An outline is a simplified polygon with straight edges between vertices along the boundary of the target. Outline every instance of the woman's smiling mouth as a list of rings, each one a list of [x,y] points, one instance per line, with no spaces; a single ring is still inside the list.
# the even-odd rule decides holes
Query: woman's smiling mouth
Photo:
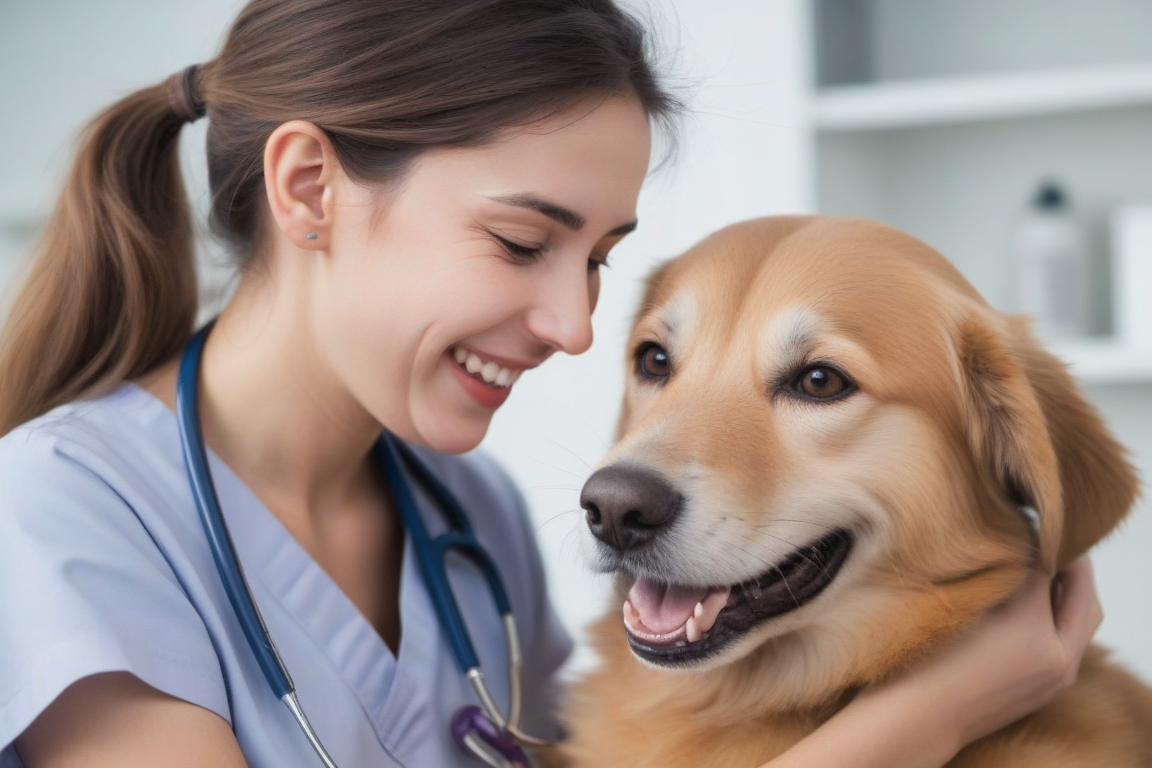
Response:
[[[507,361],[499,361],[461,346],[454,346],[448,350],[451,366],[464,389],[477,403],[486,408],[498,408],[507,398],[513,385],[527,367],[514,367],[500,364]]]

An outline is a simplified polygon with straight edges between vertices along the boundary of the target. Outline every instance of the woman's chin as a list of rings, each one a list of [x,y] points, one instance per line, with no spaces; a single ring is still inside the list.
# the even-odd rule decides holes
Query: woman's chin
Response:
[[[443,454],[459,454],[466,453],[476,448],[486,435],[493,414],[455,414],[450,418],[445,418],[446,414],[442,412],[425,421],[419,420],[414,424],[416,435],[412,437],[398,435],[407,441],[418,444]]]

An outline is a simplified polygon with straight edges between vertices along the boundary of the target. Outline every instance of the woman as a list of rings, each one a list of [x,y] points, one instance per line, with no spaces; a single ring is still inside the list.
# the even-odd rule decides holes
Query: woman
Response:
[[[396,514],[395,495],[371,454],[383,429],[410,445],[460,499],[508,586],[526,656],[525,731],[555,736],[550,679],[570,647],[546,601],[540,562],[520,498],[503,474],[484,458],[455,456],[475,447],[517,378],[557,351],[578,355],[591,344],[590,318],[607,254],[635,225],[635,205],[649,160],[650,124],[672,118],[677,106],[652,77],[640,27],[609,0],[254,0],[242,11],[217,59],[122,100],[96,119],[88,133],[28,281],[13,308],[0,356],[0,698],[0,767],[314,765],[309,746],[264,680],[220,584],[189,490],[174,413],[179,356],[191,334],[196,307],[189,220],[175,157],[180,126],[207,113],[213,224],[241,259],[242,279],[206,342],[198,381],[200,416],[217,492],[253,593],[320,737],[339,765],[472,766],[447,733],[453,711],[475,699],[448,651]],[[906,677],[865,693],[821,730],[771,765],[940,766],[963,744],[1036,708],[1071,679],[1100,615],[1085,565],[1071,572],[1054,621],[1045,577],[958,647]],[[497,699],[505,702],[503,637],[486,589],[470,570],[453,568],[455,590]],[[438,512],[422,497],[421,513],[432,527]]]

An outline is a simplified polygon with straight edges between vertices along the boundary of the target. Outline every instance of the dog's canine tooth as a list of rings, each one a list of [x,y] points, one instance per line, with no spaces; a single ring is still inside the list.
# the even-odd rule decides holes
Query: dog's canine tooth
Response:
[[[698,602],[695,607],[693,613],[694,618],[698,621],[702,616],[704,611],[703,602]]]
[[[702,636],[695,617],[690,617],[685,624],[686,632],[686,637],[689,643],[693,643],[700,640]]]

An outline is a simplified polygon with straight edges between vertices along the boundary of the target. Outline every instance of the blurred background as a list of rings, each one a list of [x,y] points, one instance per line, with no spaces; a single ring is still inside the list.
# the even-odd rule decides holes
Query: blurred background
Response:
[[[564,621],[574,633],[607,608],[607,582],[583,566],[579,545],[578,489],[611,442],[623,377],[623,345],[644,274],[712,230],[737,220],[775,213],[815,212],[869,216],[905,229],[945,253],[997,308],[1035,314],[1053,349],[1065,358],[1147,479],[1152,471],[1152,0],[651,0],[632,3],[654,26],[673,82],[691,105],[677,159],[651,178],[639,204],[640,229],[615,251],[595,320],[597,342],[586,356],[556,360],[525,378],[496,418],[484,448],[500,459],[524,489],[540,539],[553,595]],[[231,0],[4,0],[0,4],[0,148],[0,285],[16,280],[52,204],[79,128],[103,104],[211,56],[241,3]],[[1145,502],[1094,555],[1106,618],[1098,639],[1152,682],[1152,523]],[[207,203],[203,121],[184,129],[182,150],[190,193],[203,221]],[[205,233],[199,249],[207,312],[218,306],[230,286],[229,261]],[[592,656],[580,650],[571,669],[586,668]]]

